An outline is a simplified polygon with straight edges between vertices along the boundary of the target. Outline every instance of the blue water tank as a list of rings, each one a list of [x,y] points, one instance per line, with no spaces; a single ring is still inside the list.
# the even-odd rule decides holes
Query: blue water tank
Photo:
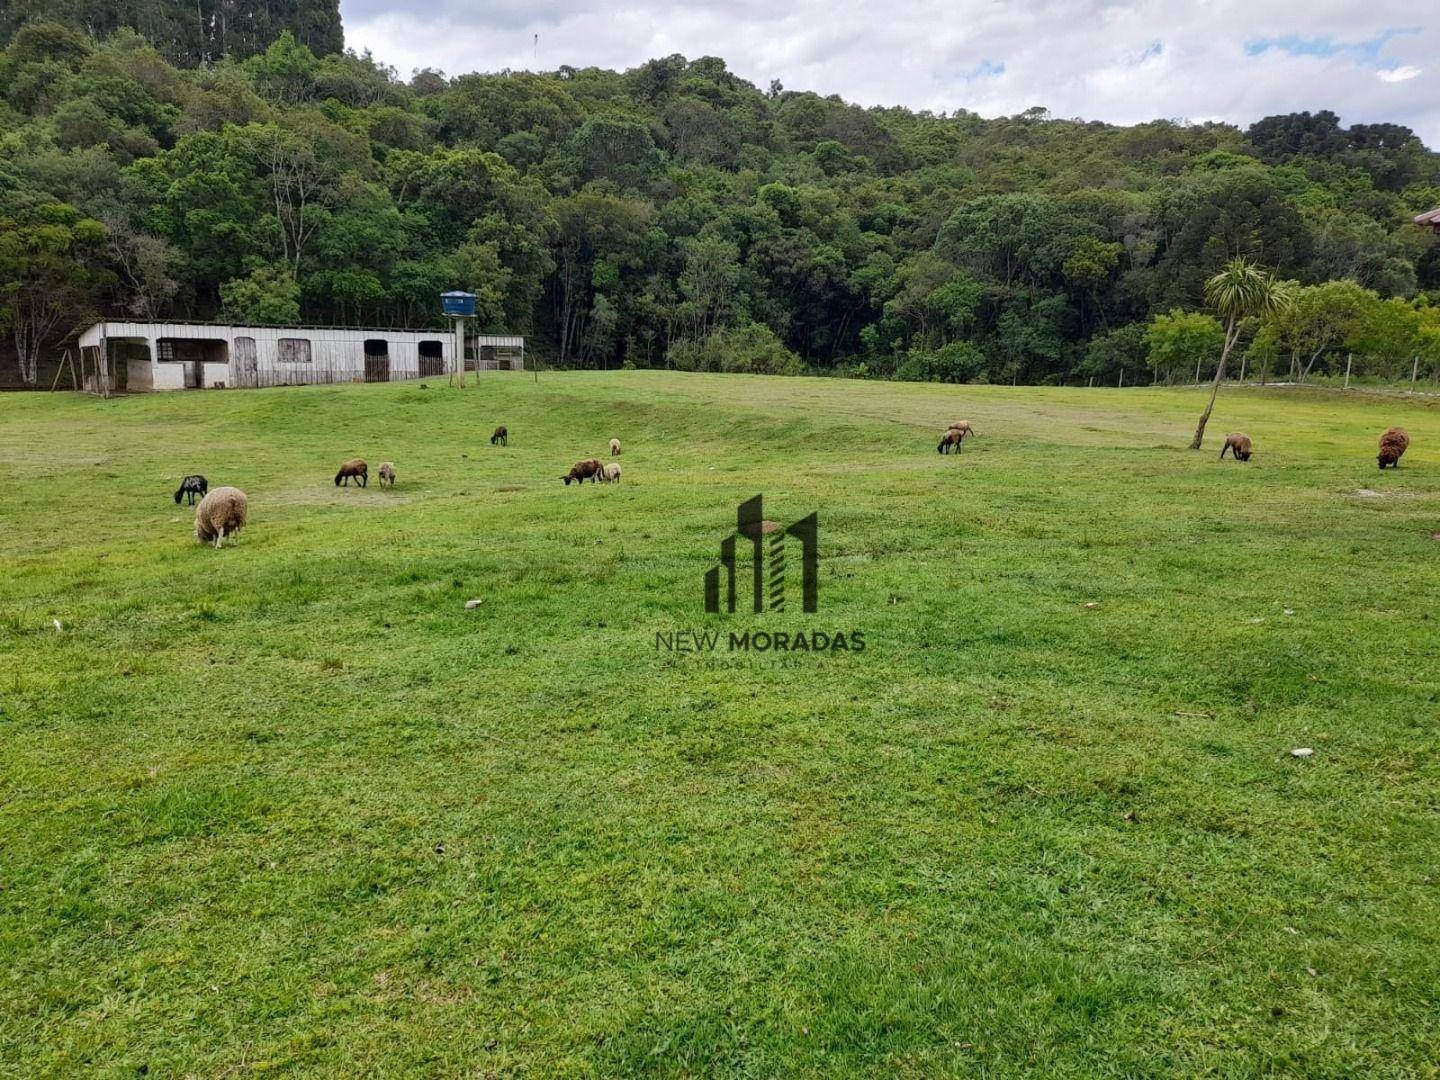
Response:
[[[448,316],[463,317],[474,316],[476,307],[476,294],[460,291],[442,292],[443,313]]]

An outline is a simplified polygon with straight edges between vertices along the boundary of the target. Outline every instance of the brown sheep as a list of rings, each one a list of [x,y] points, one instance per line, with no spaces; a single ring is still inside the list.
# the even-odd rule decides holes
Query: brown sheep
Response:
[[[972,425],[968,420],[962,420],[949,425],[949,430],[961,431],[964,436],[974,436]]]
[[[1391,427],[1380,436],[1378,461],[1381,471],[1387,467],[1398,468],[1398,461],[1408,448],[1409,444],[1409,434],[1401,427]]]
[[[604,464],[597,478],[600,482],[611,483],[609,482],[619,483],[621,475],[621,466],[617,463]]]
[[[621,452],[621,446],[619,438],[612,438],[609,443],[611,456],[619,456]]]
[[[949,452],[953,446],[956,453],[962,452],[964,433],[955,427],[946,430],[937,448],[937,452],[944,454]]]
[[[233,487],[223,486],[211,490],[201,501],[196,509],[195,528],[196,539],[201,542],[212,542],[216,549],[220,548],[225,537],[239,531],[246,523],[248,508],[247,499],[243,491]]]
[[[389,486],[393,488],[396,478],[396,470],[394,464],[388,461],[383,463],[379,466],[378,473],[379,480],[381,487]]]
[[[368,468],[364,459],[356,458],[345,462],[335,476],[335,486],[341,486],[343,478],[345,486],[349,487],[349,481],[353,476],[362,487],[368,486]]]
[[[588,478],[598,482],[598,474],[602,467],[600,462],[596,459],[584,459],[575,463],[567,474],[561,477],[567,487],[573,480],[581,484]]]
[[[506,426],[500,425],[494,431],[490,439],[490,443],[494,445],[498,443],[502,445],[508,446],[508,430]]]
[[[1248,461],[1252,452],[1252,442],[1249,436],[1242,433],[1235,432],[1227,434],[1220,456],[1222,461],[1227,451],[1231,452],[1233,459],[1244,461]]]

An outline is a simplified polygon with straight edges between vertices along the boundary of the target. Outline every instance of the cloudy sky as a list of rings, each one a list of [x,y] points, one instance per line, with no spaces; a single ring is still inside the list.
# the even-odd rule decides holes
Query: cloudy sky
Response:
[[[939,111],[964,108],[990,117],[1044,105],[1054,114],[1127,123],[1155,118],[1222,119],[1243,125],[1270,113],[1331,108],[1347,123],[1386,120],[1412,126],[1432,148],[1440,148],[1440,19],[1423,20],[1428,4],[1346,0],[1041,0],[629,0],[613,3],[559,0],[341,0],[347,43],[408,74],[415,68],[434,66],[449,74],[506,69],[551,70],[563,64],[624,69],[672,53],[721,56],[735,72],[764,88],[775,77],[789,89],[835,93],[862,104],[900,104]]]

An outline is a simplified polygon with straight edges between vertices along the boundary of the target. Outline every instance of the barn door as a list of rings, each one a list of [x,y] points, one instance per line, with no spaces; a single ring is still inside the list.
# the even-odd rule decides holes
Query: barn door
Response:
[[[256,340],[252,337],[241,336],[234,339],[234,382],[237,387],[254,387],[258,385]]]
[[[443,375],[445,370],[442,343],[438,341],[428,340],[419,343],[419,367],[418,374],[422,377],[437,377]]]
[[[368,339],[364,342],[365,364],[365,382],[389,381],[390,373],[388,351],[388,343],[382,339]]]

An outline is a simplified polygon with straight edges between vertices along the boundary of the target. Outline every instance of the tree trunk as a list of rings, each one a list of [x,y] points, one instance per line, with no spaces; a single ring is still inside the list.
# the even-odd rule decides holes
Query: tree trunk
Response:
[[[33,337],[17,321],[13,335],[16,347],[18,365],[23,384],[34,388],[38,383],[38,339]]]
[[[1227,327],[1221,358],[1218,363],[1210,397],[1197,425],[1190,448],[1195,451],[1202,447],[1205,432],[1221,384],[1223,380],[1229,354],[1238,336],[1237,321],[1233,316]]]

